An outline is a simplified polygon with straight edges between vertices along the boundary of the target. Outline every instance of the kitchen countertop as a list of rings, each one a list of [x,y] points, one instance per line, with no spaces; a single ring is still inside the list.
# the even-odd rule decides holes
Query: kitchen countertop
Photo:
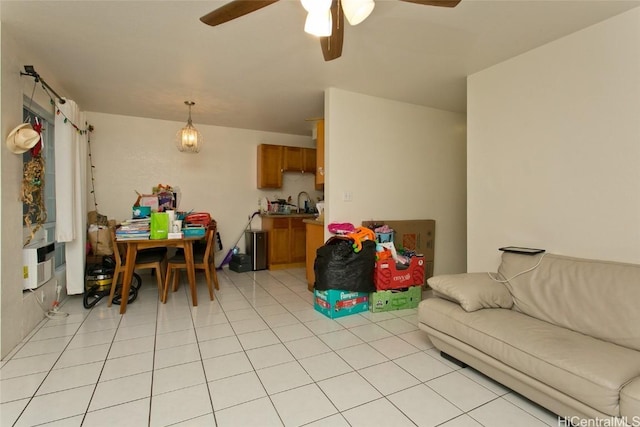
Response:
[[[302,213],[280,214],[271,214],[265,213],[259,215],[263,218],[303,218],[312,219],[316,217],[316,214],[308,213]]]
[[[323,220],[319,220],[316,218],[308,218],[310,219],[305,219],[304,218],[303,223],[320,226],[324,226],[324,222]]]

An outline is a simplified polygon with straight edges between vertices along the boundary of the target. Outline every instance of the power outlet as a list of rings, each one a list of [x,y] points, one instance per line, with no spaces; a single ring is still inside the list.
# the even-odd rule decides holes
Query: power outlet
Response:
[[[351,202],[353,197],[351,191],[346,191],[344,192],[343,193],[343,201],[347,202]]]

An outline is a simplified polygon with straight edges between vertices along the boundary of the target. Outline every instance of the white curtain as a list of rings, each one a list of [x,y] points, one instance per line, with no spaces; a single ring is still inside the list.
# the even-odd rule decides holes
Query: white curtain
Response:
[[[85,283],[86,229],[86,202],[87,150],[87,133],[79,133],[79,129],[85,130],[85,116],[74,101],[68,99],[65,104],[55,104],[61,114],[56,114],[55,121],[55,178],[56,200],[56,241],[65,243],[67,286],[67,294],[83,294]]]

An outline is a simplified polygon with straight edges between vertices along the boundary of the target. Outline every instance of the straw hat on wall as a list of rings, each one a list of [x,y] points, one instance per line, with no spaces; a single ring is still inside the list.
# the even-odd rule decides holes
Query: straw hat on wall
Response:
[[[7,137],[6,144],[10,151],[16,154],[21,154],[27,151],[36,145],[40,138],[39,133],[35,131],[29,123],[23,123],[12,130]]]

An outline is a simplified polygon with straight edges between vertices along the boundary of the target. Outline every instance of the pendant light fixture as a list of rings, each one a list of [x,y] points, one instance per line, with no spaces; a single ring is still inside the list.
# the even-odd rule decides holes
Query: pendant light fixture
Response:
[[[177,133],[177,141],[176,141],[179,151],[189,153],[198,153],[202,142],[202,137],[199,131],[193,126],[191,116],[191,107],[196,103],[192,101],[185,101],[184,103],[189,107],[189,113],[187,125]]]

